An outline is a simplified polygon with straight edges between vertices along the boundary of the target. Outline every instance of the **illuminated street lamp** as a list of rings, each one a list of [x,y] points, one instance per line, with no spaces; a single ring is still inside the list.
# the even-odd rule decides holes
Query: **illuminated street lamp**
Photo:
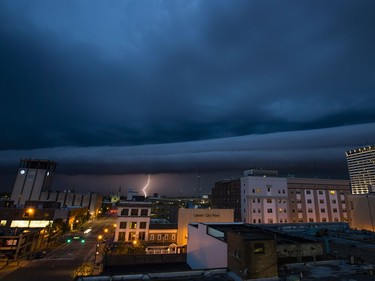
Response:
[[[103,238],[102,235],[98,235],[97,240],[96,246],[95,247],[95,251],[94,264],[96,264],[96,259],[99,253],[100,242],[102,239]]]

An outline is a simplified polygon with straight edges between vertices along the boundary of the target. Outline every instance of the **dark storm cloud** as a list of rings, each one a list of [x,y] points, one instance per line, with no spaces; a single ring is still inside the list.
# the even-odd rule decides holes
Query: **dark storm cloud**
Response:
[[[180,143],[145,145],[121,147],[106,146],[81,148],[77,147],[61,147],[18,151],[12,150],[0,152],[0,166],[5,167],[13,165],[15,171],[20,158],[51,159],[57,161],[59,174],[118,174],[141,173],[147,174],[166,173],[181,173],[185,171],[206,171],[243,170],[253,167],[259,167],[278,170],[288,173],[295,173],[301,175],[312,175],[318,173],[330,177],[336,176],[347,178],[345,151],[366,145],[375,139],[375,123],[370,124],[349,126],[327,129],[276,133]]]
[[[178,1],[62,1],[0,1],[0,90],[2,94],[0,129],[3,133],[0,142],[0,149],[26,149],[69,146],[113,146],[170,143],[283,131],[313,129],[375,122],[374,68],[375,30],[374,5],[373,1]],[[194,162],[194,155],[188,154],[187,158]],[[172,162],[173,158],[159,157]]]

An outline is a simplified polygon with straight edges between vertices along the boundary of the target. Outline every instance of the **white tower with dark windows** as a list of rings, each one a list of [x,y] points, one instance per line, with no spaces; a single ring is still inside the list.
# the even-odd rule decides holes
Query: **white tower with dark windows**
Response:
[[[42,192],[50,190],[54,173],[56,168],[56,163],[53,161],[47,160],[25,159],[21,159],[20,165],[11,195],[11,199],[15,205],[24,205],[26,201],[33,200],[39,200],[40,196]]]
[[[375,192],[375,145],[371,145],[361,148],[359,148],[348,151],[346,151],[346,155],[348,167],[350,178],[351,188],[352,194],[366,194],[370,192]]]

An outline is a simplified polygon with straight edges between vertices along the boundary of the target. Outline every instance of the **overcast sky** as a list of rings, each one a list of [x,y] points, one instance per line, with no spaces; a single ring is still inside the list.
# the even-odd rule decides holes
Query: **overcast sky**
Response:
[[[0,132],[0,189],[7,190],[12,186],[20,158],[52,159],[58,162],[56,186],[95,187],[99,190],[120,185],[122,180],[110,183],[115,177],[133,174],[154,175],[184,173],[194,175],[224,171],[240,171],[255,166],[278,169],[293,174],[347,178],[345,150],[375,143],[375,1],[191,1],[144,1],[2,0],[0,4]]]

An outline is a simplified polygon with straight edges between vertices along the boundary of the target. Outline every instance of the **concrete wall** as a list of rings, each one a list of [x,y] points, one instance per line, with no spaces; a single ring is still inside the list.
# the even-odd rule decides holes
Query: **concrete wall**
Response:
[[[104,256],[103,261],[105,267],[115,266],[136,265],[157,264],[170,263],[186,263],[186,254],[165,254],[163,255],[108,255]]]
[[[368,193],[370,194],[356,195],[347,195],[349,207],[349,224],[352,229],[356,229],[361,230],[363,229],[375,232],[375,193]]]
[[[228,269],[232,271],[242,278],[244,279],[267,278],[278,277],[278,261],[276,251],[276,244],[273,238],[255,239],[244,239],[242,236],[235,233],[229,232],[228,235]],[[256,244],[259,243],[264,245],[264,253],[256,252]]]
[[[227,244],[223,241],[211,236],[207,234],[207,225],[201,224],[196,224],[192,225],[189,225],[188,230],[187,258],[187,264],[193,269],[204,269],[223,268],[227,268]]]
[[[178,218],[178,232],[177,243],[179,246],[183,246],[187,244],[188,226],[189,223],[198,222],[234,222],[234,209],[188,209],[180,208]]]

